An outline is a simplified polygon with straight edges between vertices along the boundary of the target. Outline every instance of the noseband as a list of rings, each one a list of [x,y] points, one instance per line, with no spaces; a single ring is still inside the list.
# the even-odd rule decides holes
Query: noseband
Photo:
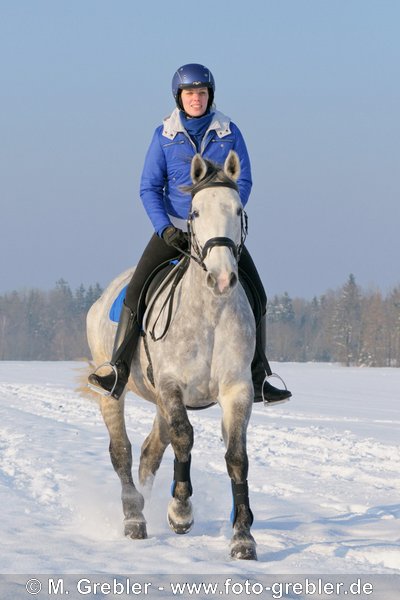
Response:
[[[215,247],[227,247],[231,250],[236,262],[238,262],[242,251],[247,234],[248,227],[247,222],[247,215],[242,208],[240,215],[241,215],[241,241],[237,245],[231,238],[225,237],[216,237],[210,238],[204,245],[202,249],[197,240],[192,224],[193,220],[197,217],[191,210],[187,220],[190,245],[194,251],[196,256],[190,253],[189,256],[193,259],[207,272],[207,268],[204,261],[209,251]],[[215,174],[214,172],[208,177],[206,176],[202,181],[195,185],[191,190],[192,200],[199,191],[209,188],[216,187],[223,187],[233,189],[239,193],[239,189],[236,183],[228,178],[224,181],[211,181]]]
[[[239,247],[235,244],[233,240],[227,237],[215,237],[208,240],[203,247],[201,251],[201,257],[203,261],[206,258],[208,251],[215,247],[222,246],[230,248],[234,257],[236,261],[238,261],[239,255]]]

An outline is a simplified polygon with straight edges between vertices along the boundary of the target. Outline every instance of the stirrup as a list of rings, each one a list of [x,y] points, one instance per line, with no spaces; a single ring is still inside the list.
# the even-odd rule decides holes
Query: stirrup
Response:
[[[264,378],[263,383],[261,389],[261,393],[263,401],[263,405],[266,406],[281,404],[289,401],[291,396],[287,398],[280,400],[276,400],[272,402],[269,402],[264,396],[264,385],[267,380],[274,377],[280,380],[283,385],[285,390],[288,391],[288,389],[284,380],[276,373],[271,373],[270,375],[266,374]]]
[[[113,372],[114,372],[115,376],[115,382],[111,390],[109,392],[100,386],[95,386],[88,381],[88,387],[93,391],[102,395],[106,397],[112,396],[116,388],[118,381],[118,371],[116,365],[111,363],[110,361],[106,361],[100,365],[95,369],[91,375],[96,375],[97,371],[106,366],[110,367]]]

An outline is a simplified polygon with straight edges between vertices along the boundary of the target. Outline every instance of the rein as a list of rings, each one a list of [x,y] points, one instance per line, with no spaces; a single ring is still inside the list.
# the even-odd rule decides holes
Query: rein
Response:
[[[185,257],[179,265],[174,279],[170,290],[150,331],[149,332],[151,337],[153,341],[158,341],[163,338],[166,334],[169,328],[171,322],[172,316],[173,302],[176,290],[178,285],[186,271],[189,264],[189,260]],[[158,322],[164,310],[168,305],[168,311],[166,321],[163,332],[157,337],[155,331]],[[148,351],[146,349],[146,354]]]

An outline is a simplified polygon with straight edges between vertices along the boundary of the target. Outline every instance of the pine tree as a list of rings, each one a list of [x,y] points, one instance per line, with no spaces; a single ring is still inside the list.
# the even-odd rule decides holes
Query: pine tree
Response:
[[[356,283],[354,275],[350,274],[347,282],[342,288],[340,297],[337,303],[332,325],[333,333],[337,349],[337,360],[347,366],[358,363],[359,358],[361,341],[360,334],[361,327],[360,320],[361,312],[360,291]]]

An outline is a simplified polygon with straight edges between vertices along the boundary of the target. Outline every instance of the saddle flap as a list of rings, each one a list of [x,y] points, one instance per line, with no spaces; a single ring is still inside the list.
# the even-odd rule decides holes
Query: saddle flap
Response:
[[[160,270],[159,278],[154,281],[154,285],[149,285],[149,287],[143,289],[139,303],[140,310],[143,311],[141,321],[143,331],[146,332],[148,319],[156,300],[166,287],[170,284],[173,290],[168,299],[171,309],[171,304],[173,299],[174,289],[175,285],[178,283],[186,269],[187,264],[187,260],[184,256],[180,261],[171,261]]]

